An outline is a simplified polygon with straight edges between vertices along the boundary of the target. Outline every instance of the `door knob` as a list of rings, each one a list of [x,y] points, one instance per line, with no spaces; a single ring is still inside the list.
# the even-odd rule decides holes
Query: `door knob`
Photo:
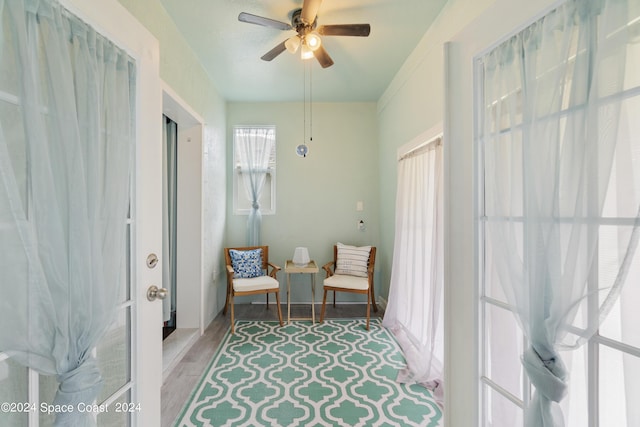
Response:
[[[164,300],[168,294],[168,290],[165,288],[158,288],[157,286],[153,285],[148,288],[147,294],[147,298],[149,301],[153,301],[157,299]]]

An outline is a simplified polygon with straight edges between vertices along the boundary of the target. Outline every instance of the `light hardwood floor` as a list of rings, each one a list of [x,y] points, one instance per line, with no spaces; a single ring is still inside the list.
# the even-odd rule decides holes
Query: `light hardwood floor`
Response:
[[[229,313],[224,317],[221,312],[209,326],[203,335],[199,338],[169,375],[163,384],[161,392],[162,406],[161,418],[163,427],[172,426],[181,409],[201,377],[230,326]],[[242,320],[277,320],[277,312],[273,304],[267,310],[265,305],[240,304],[235,306],[235,318]],[[325,318],[345,318],[366,317],[366,304],[339,304],[334,308],[331,303],[327,303]],[[291,317],[306,317],[311,315],[310,304],[292,305],[291,310]],[[371,317],[382,317],[384,312],[378,304],[378,312],[371,311]],[[287,318],[287,307],[285,303],[281,306],[284,322]],[[316,304],[316,321],[319,320],[321,304]]]

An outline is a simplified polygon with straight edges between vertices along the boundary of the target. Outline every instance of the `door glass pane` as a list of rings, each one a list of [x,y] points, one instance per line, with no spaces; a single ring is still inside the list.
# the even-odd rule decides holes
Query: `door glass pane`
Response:
[[[13,103],[0,100],[0,116],[2,119],[1,128],[2,136],[7,144],[11,167],[12,167],[22,204],[22,209],[27,213],[27,158],[26,149],[27,145],[25,141],[24,126],[22,110],[20,106]],[[3,201],[4,206],[0,206],[0,222],[4,221],[8,221],[12,219],[11,212],[8,201]],[[5,96],[1,92],[0,96]]]
[[[601,335],[624,343],[636,347],[640,347],[640,328],[637,326],[640,325],[640,312],[638,309],[640,302],[640,282],[635,281],[627,284],[623,289],[620,297],[613,306],[610,313],[602,324],[600,330]]]
[[[626,90],[640,86],[640,43],[630,43],[626,44],[627,50],[625,65],[626,65],[624,88]],[[635,31],[639,31],[640,22],[636,19],[633,27]]]
[[[506,427],[523,426],[523,410],[517,405],[497,392],[489,386],[483,386],[486,401],[485,410],[485,418],[483,426],[490,427]]]
[[[622,289],[620,296],[613,306],[609,314],[601,324],[599,332],[602,336],[640,348],[640,329],[636,326],[640,324],[640,282],[640,248],[635,253]],[[601,227],[600,238],[601,255],[599,259],[599,282],[601,287],[610,287],[614,283],[620,261],[617,256],[620,236],[625,236],[624,242],[631,231],[631,227],[618,227],[609,226]],[[601,304],[605,295],[601,295]]]
[[[588,345],[583,345],[577,349],[566,351],[561,351],[560,356],[565,364],[570,375],[569,380],[569,389],[568,394],[561,402],[561,407],[565,417],[565,424],[567,427],[572,426],[588,426],[588,406],[587,355],[586,357]]]
[[[0,75],[3,77],[0,80],[0,91],[8,92],[17,95],[16,92],[20,86],[19,79],[20,75],[17,56],[14,49],[15,43],[12,33],[12,29],[16,26],[10,21],[12,17],[10,13],[6,12],[5,6],[5,13],[0,13],[0,40],[2,40],[2,48],[3,52],[2,57],[3,61],[0,61]]]
[[[131,322],[130,307],[124,307],[116,320],[98,346],[97,351],[97,360],[104,382],[104,386],[98,399],[98,402],[102,402],[126,384],[131,379],[130,375],[131,371],[129,362],[130,358],[130,336],[129,331]]]
[[[40,405],[44,405],[45,410],[38,409],[39,414],[40,426],[53,426],[56,413],[48,409],[49,405],[53,405],[53,403],[59,384],[54,376],[46,375],[39,375],[39,393]]]
[[[523,192],[512,192],[511,188],[522,188],[523,177],[522,162],[517,160],[523,157],[522,131],[518,129],[513,129],[502,133],[494,140],[487,141],[484,146],[488,157],[497,157],[502,160],[502,164],[490,166],[487,161],[483,166],[490,169],[485,169],[484,202],[485,213],[488,217],[501,218],[522,218],[523,212]]]
[[[635,426],[640,425],[640,409],[639,404],[640,389],[638,385],[638,378],[640,378],[640,359],[631,355],[623,353],[617,350],[600,345],[599,376],[600,387],[599,391],[600,409],[600,426]]]
[[[28,376],[26,368],[8,359],[0,361],[0,403],[12,405],[17,405],[13,408],[9,407],[9,411],[0,410],[0,426],[22,426],[27,424],[28,412],[17,411],[17,409],[22,409],[17,406],[28,402],[28,391],[27,387],[28,381]],[[11,409],[16,409],[13,413]]]
[[[486,337],[487,359],[485,376],[522,400],[522,366],[520,359],[522,352],[522,333],[516,321],[512,312],[490,304],[486,304],[486,325],[485,329]]]
[[[505,303],[508,302],[501,279],[509,280],[508,275],[504,273],[505,243],[498,230],[506,231],[506,235],[513,236],[514,240],[512,245],[518,253],[519,258],[522,259],[523,255],[523,226],[522,222],[517,220],[509,221],[499,218],[489,218],[485,227],[484,263],[485,273],[485,294],[490,297]],[[510,285],[505,287],[510,290]]]
[[[108,411],[98,413],[97,420],[97,427],[127,427],[131,425],[131,414],[132,414],[141,409],[130,403],[131,393],[128,391],[108,406]]]
[[[502,286],[496,266],[495,254],[490,243],[487,239],[484,249],[484,254],[485,260],[484,267],[485,271],[484,278],[484,294],[488,297],[492,298],[504,303],[507,303],[507,299]]]

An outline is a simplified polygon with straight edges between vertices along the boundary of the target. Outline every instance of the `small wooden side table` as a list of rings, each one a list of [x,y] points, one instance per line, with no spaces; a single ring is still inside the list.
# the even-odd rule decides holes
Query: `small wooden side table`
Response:
[[[315,294],[316,274],[318,273],[319,269],[316,263],[312,260],[304,267],[299,267],[294,264],[292,260],[287,260],[284,268],[287,278],[287,323],[290,324],[291,320],[312,320],[312,323],[315,323]],[[306,274],[311,274],[311,287],[312,295],[311,297],[312,301],[311,306],[312,316],[309,318],[291,318],[290,312],[291,310],[290,293],[291,289],[290,278],[290,274]]]

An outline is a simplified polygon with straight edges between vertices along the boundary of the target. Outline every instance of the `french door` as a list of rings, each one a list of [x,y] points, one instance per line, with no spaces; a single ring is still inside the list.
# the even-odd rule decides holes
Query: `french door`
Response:
[[[159,57],[157,41],[115,0],[60,0],[62,5],[129,53],[136,61],[135,112],[136,145],[133,160],[132,188],[127,226],[127,261],[125,269],[126,285],[121,292],[116,320],[101,341],[93,351],[104,380],[104,385],[94,405],[72,408],[93,413],[99,426],[145,426],[160,425],[160,391],[162,380],[162,303],[147,292],[153,286],[162,287],[161,260],[153,257],[162,255],[161,208],[161,129],[159,119],[162,112],[162,95],[158,69]],[[50,426],[61,409],[52,404],[58,385],[55,377],[42,375],[15,362],[6,354],[0,352],[0,425],[26,427]],[[0,115],[12,113],[19,109],[20,99],[12,93],[9,87],[0,87]]]

